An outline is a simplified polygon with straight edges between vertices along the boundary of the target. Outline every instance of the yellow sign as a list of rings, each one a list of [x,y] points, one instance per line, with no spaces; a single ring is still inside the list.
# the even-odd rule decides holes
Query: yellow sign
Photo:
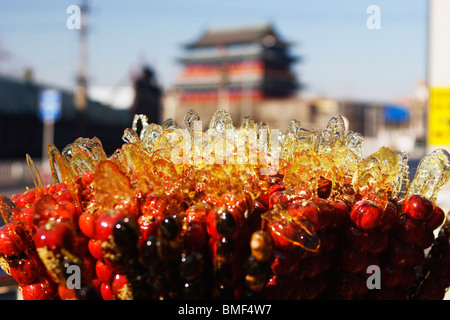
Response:
[[[428,145],[450,145],[450,87],[439,87],[435,88],[430,88],[428,119]]]

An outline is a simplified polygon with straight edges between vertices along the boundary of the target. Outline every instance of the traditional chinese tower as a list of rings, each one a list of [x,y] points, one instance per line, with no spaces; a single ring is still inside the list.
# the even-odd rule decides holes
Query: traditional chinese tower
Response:
[[[300,86],[292,70],[292,64],[298,59],[290,54],[291,44],[283,40],[277,33],[271,24],[257,27],[221,30],[207,30],[195,41],[184,45],[185,53],[184,57],[179,60],[183,67],[176,84],[182,105],[192,105],[196,107],[207,106],[219,107],[223,109],[239,107],[243,109],[250,107],[263,99],[292,97]]]

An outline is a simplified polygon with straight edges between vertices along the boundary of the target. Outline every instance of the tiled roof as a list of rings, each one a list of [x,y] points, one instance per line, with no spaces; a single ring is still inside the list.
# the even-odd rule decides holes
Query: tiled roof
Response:
[[[186,48],[227,45],[245,43],[263,43],[266,36],[272,36],[278,41],[276,42],[286,47],[289,44],[280,39],[271,25],[264,25],[262,26],[230,29],[214,30],[207,30],[198,40],[186,45]]]

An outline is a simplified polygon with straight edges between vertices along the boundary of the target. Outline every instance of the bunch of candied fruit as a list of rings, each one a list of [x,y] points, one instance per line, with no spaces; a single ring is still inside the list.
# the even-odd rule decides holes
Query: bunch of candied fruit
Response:
[[[229,114],[219,109],[204,132],[198,114],[189,110],[182,127],[169,118],[163,125],[149,124],[145,116],[136,114],[132,128],[124,130],[124,143],[114,154],[107,157],[98,138],[80,138],[60,151],[54,146],[49,146],[49,156],[54,184],[44,187],[31,159],[27,157],[35,182],[35,187],[10,198],[0,196],[0,212],[6,224],[0,230],[0,266],[18,282],[23,299],[102,299],[106,300],[155,299],[443,299],[450,284],[450,225],[443,210],[435,203],[439,190],[450,180],[450,155],[443,149],[436,150],[422,159],[411,183],[408,178],[408,155],[384,147],[366,158],[362,156],[362,135],[346,131],[342,117],[332,117],[323,133],[304,129],[294,119],[286,132],[281,133],[248,117],[236,129]]]

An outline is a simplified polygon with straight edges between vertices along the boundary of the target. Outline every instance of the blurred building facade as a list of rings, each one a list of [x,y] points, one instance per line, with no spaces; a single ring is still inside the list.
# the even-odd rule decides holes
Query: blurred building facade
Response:
[[[81,113],[75,109],[74,96],[72,92],[33,82],[0,76],[0,160],[11,159],[24,159],[27,153],[33,158],[39,159],[42,155],[43,123],[39,116],[39,94],[44,89],[53,88],[61,92],[61,115],[54,125],[54,143],[60,150],[79,137],[91,138],[95,136],[101,140],[106,152],[111,155],[122,143],[121,139],[124,129],[130,126],[132,121],[132,113],[131,109],[118,110],[96,101],[88,100],[87,108]]]
[[[184,45],[185,55],[178,60],[182,66],[182,70],[178,77],[175,87],[169,94],[172,100],[176,99],[183,108],[193,109],[208,116],[218,108],[225,109],[235,118],[242,118],[241,115],[254,115],[255,110],[262,101],[273,99],[290,99],[294,97],[300,87],[299,81],[292,69],[293,63],[298,62],[298,57],[293,56],[290,51],[292,44],[282,39],[273,26],[268,24],[261,26],[220,30],[207,30],[196,40]]]
[[[263,121],[284,133],[293,119],[298,120],[304,128],[321,130],[325,128],[330,118],[338,114],[344,116],[349,130],[363,134],[366,142],[365,156],[375,152],[383,145],[410,153],[412,158],[423,157],[426,132],[426,98],[422,95],[388,103],[368,101],[340,100],[325,96],[307,97],[300,92],[303,84],[299,82],[292,69],[293,64],[301,60],[290,53],[292,44],[281,38],[271,24],[252,28],[237,28],[225,30],[207,30],[197,39],[184,45],[185,55],[179,59],[182,69],[175,86],[164,93],[162,115],[162,120],[173,119],[181,125],[186,112],[193,109],[199,114],[205,130],[216,109],[222,109],[228,111],[232,117],[235,126],[239,126],[245,116],[251,116],[257,121]]]

